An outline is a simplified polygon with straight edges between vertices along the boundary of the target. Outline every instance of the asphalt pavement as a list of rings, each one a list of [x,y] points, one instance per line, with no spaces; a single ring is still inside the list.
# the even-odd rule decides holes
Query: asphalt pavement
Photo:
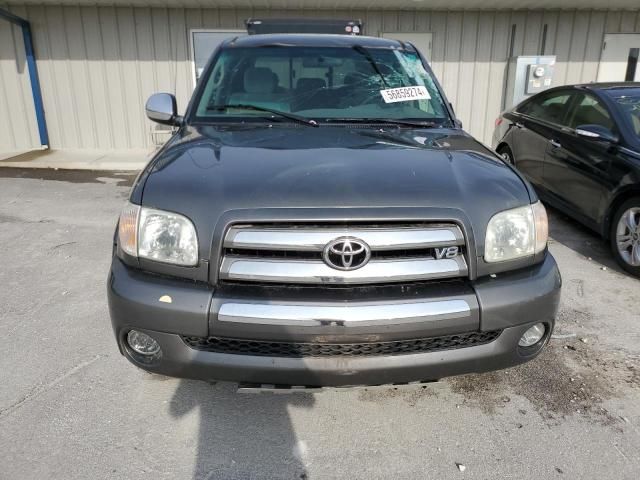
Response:
[[[564,282],[562,304],[554,339],[539,358],[518,368],[486,374],[452,378],[424,387],[358,389],[285,395],[236,393],[234,386],[152,376],[132,366],[119,354],[111,331],[106,302],[106,286],[114,224],[134,176],[127,173],[17,170],[0,168],[0,479],[408,479],[640,479],[640,281],[623,274],[613,262],[605,244],[587,230],[552,210],[550,248],[559,263]]]

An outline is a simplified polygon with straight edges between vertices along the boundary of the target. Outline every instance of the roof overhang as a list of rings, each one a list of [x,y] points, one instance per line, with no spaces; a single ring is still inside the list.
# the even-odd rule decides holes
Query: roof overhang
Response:
[[[281,0],[118,0],[8,0],[9,5],[39,5],[112,6],[213,8],[292,11],[311,10],[343,10],[347,7],[350,11],[383,10],[498,10],[502,9],[517,10],[530,10],[553,9],[557,10],[578,9],[608,10],[615,9],[638,9],[638,0],[610,0],[605,4],[600,0],[408,0],[347,0]]]

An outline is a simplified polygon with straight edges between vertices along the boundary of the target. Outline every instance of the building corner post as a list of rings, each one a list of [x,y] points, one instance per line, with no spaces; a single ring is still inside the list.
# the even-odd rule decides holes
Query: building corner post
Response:
[[[30,24],[27,20],[20,17],[0,7],[0,19],[4,19],[12,23],[21,27],[23,36],[26,60],[30,81],[41,147],[45,149],[50,147],[42,94],[37,68],[35,54],[33,46],[33,39]]]
[[[38,128],[41,146],[44,148],[49,148],[49,141],[41,89],[33,45],[33,40],[30,25],[26,20],[22,25],[22,28],[27,64],[28,68]]]

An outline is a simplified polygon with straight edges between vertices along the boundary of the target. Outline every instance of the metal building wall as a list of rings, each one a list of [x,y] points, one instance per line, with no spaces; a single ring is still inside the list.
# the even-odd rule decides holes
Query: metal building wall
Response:
[[[0,17],[0,152],[10,152],[36,148],[40,146],[37,126],[26,61],[22,31],[20,27],[14,25]]]
[[[513,54],[554,54],[558,56],[555,84],[594,81],[596,77],[604,33],[640,32],[640,11],[634,11],[337,11],[300,11],[85,7],[52,7],[31,6],[8,8],[32,22],[52,148],[122,149],[150,147],[152,125],[144,116],[143,107],[146,97],[157,90],[176,93],[181,109],[185,106],[193,87],[188,36],[190,28],[242,28],[247,17],[277,17],[306,15],[363,18],[368,36],[384,32],[433,32],[431,64],[466,128],[479,139],[489,142],[495,118],[501,110],[508,54],[513,43]],[[24,69],[20,70],[21,37],[0,21],[0,112],[10,112],[16,127],[0,130],[0,149],[37,143],[32,104]],[[547,33],[542,52],[545,24]]]

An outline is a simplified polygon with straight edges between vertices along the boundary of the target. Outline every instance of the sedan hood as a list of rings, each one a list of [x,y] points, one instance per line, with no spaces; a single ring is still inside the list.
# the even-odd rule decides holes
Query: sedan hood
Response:
[[[143,205],[181,213],[194,220],[201,243],[201,255],[210,256],[209,250],[222,218],[226,224],[236,221],[248,222],[266,219],[264,211],[283,213],[275,216],[283,221],[329,219],[355,220],[363,212],[393,211],[392,218],[404,211],[413,213],[406,218],[414,218],[417,210],[422,219],[440,218],[444,211],[458,212],[454,217],[460,219],[482,239],[488,221],[495,212],[531,203],[532,199],[524,181],[489,150],[460,130],[391,128],[385,129],[364,128],[358,125],[314,128],[306,126],[276,126],[258,126],[226,127],[189,127],[173,139],[148,166],[138,192],[133,191],[132,200],[140,199]]]

